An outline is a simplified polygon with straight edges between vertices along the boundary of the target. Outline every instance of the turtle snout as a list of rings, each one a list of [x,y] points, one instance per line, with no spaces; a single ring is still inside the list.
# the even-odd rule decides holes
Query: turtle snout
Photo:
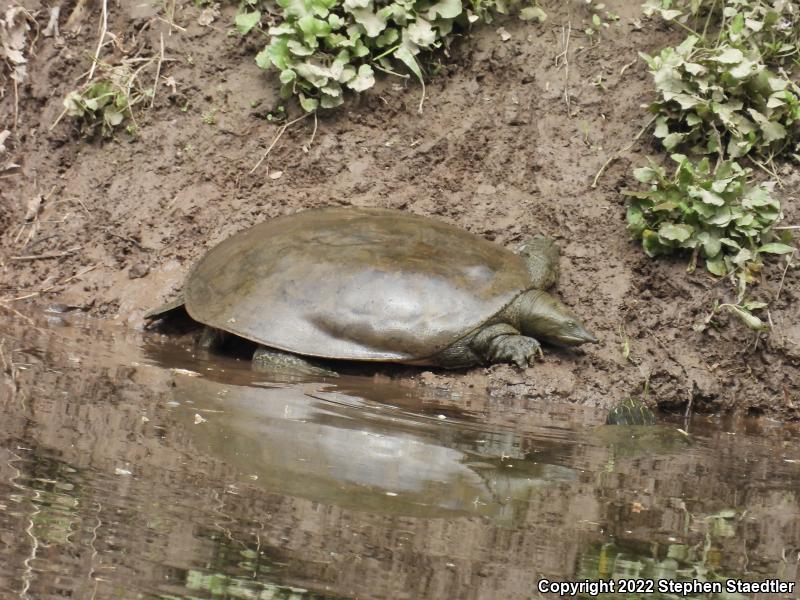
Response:
[[[564,344],[577,346],[586,343],[597,343],[600,341],[579,322],[575,321],[569,321],[566,325],[561,337]]]

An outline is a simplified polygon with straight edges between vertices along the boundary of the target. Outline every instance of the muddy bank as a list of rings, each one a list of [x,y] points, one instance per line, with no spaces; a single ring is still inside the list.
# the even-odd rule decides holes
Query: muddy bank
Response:
[[[756,345],[750,332],[735,322],[698,334],[691,327],[708,313],[715,299],[730,301],[734,290],[702,273],[686,274],[684,259],[650,261],[625,234],[623,187],[630,182],[629,171],[647,153],[657,154],[647,137],[611,164],[594,189],[590,184],[608,156],[631,141],[648,118],[641,106],[649,100],[650,81],[636,51],[654,51],[680,36],[650,21],[638,22],[638,4],[620,1],[608,3],[623,19],[593,44],[579,31],[587,16],[578,4],[547,3],[548,21],[540,26],[513,21],[502,24],[512,37],[504,42],[494,26],[478,28],[467,42],[454,44],[428,88],[423,116],[416,114],[420,88],[387,78],[360,99],[319,120],[315,135],[312,118],[289,129],[258,169],[250,173],[278,130],[263,117],[278,105],[276,77],[264,75],[251,61],[258,42],[228,34],[229,14],[203,28],[193,3],[177,4],[174,28],[155,18],[158,11],[126,4],[110,7],[109,28],[127,48],[152,57],[164,38],[163,75],[175,83],[161,86],[152,109],[138,117],[138,135],[86,140],[67,119],[49,131],[62,109],[61,100],[85,70],[96,41],[95,14],[89,15],[78,34],[65,33],[62,41],[40,37],[28,64],[29,78],[20,89],[18,130],[6,143],[18,169],[3,174],[0,220],[0,285],[3,299],[34,295],[11,305],[64,303],[137,329],[144,311],[177,291],[188,268],[208,247],[250,224],[305,208],[333,205],[381,206],[435,216],[509,247],[539,232],[557,237],[562,247],[561,297],[584,318],[603,343],[579,352],[548,350],[544,361],[522,372],[503,365],[457,373],[379,369],[380,374],[457,392],[488,391],[494,403],[514,402],[532,410],[543,400],[606,407],[650,381],[651,401],[674,411],[738,412],[796,420],[800,370],[799,279],[796,269],[788,269],[779,299],[769,308],[775,331]],[[771,264],[755,296],[768,300],[777,294],[782,270]],[[797,214],[794,204],[800,178],[788,173],[782,194],[789,223]],[[43,4],[25,2],[43,27],[48,16]],[[573,29],[567,53],[569,68],[555,58],[564,50],[564,28]],[[14,95],[7,92],[0,102],[3,118],[13,113]],[[44,198],[34,217],[25,222],[32,198]],[[631,352],[627,360],[621,350],[626,339]],[[55,258],[19,259],[50,254]]]

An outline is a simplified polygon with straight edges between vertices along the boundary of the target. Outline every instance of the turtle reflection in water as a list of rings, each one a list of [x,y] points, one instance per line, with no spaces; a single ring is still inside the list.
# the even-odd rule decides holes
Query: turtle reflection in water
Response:
[[[544,290],[556,284],[559,252],[550,238],[532,238],[517,254],[444,222],[398,211],[372,208],[330,208],[307,211],[258,224],[223,241],[204,256],[189,274],[181,298],[147,314],[146,319],[157,319],[183,306],[192,319],[207,326],[212,333],[204,337],[210,349],[230,333],[260,344],[253,358],[258,367],[313,371],[318,368],[299,356],[364,361],[379,361],[458,368],[484,363],[511,362],[523,368],[541,351],[539,340],[568,347],[596,341],[570,309]]]

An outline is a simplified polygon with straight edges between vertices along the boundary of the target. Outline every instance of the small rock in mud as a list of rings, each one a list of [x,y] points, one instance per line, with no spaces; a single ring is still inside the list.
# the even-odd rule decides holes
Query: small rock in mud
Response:
[[[128,274],[128,278],[133,279],[142,278],[148,274],[150,268],[148,264],[144,263],[136,263],[129,268]]]

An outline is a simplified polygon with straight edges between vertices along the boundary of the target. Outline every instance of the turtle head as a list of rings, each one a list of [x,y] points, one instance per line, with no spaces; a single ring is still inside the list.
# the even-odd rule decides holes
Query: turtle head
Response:
[[[554,297],[546,292],[537,290],[524,294],[520,298],[520,309],[519,316],[521,329],[523,334],[552,344],[564,346],[576,346],[585,343],[596,343],[598,339],[587,330],[575,313]]]

